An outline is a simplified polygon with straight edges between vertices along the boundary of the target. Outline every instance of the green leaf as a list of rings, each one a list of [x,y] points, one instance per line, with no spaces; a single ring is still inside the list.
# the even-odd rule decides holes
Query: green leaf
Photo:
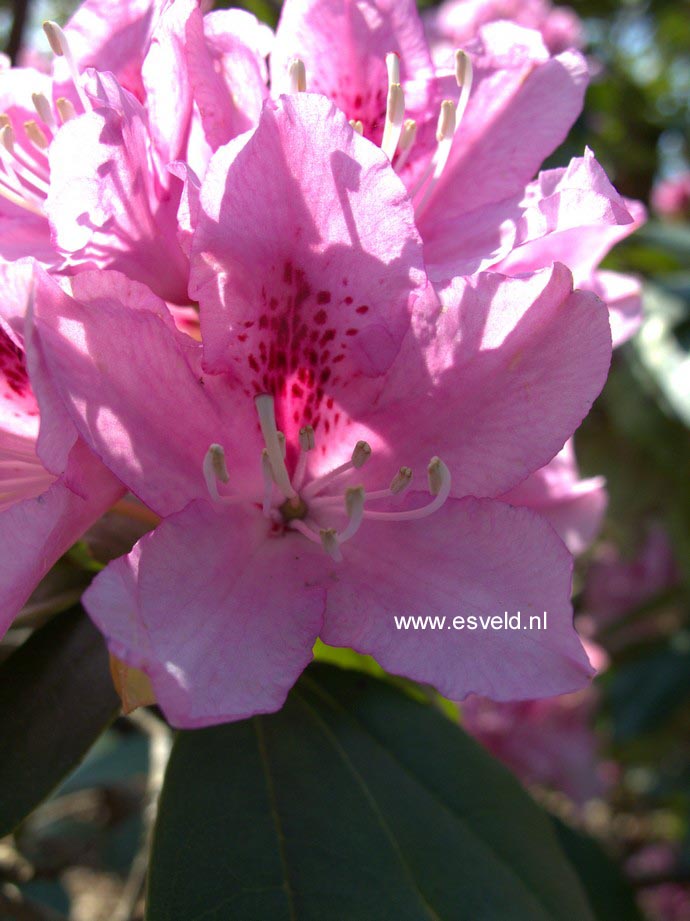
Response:
[[[588,896],[597,921],[642,921],[642,916],[636,904],[633,893],[618,867],[593,839],[569,827],[556,819],[552,819],[562,849],[575,868]]]
[[[148,921],[265,921],[333,919],[340,921],[428,921],[433,918],[475,921],[592,921],[593,916],[575,875],[561,852],[548,819],[509,773],[459,729],[432,708],[372,676],[317,663],[308,670],[277,714],[203,730],[180,732],[176,737],[160,804],[149,875]]]
[[[0,666],[0,738],[3,742],[0,760],[0,837],[14,829],[80,762],[90,747],[119,710],[119,701],[110,678],[107,653],[102,637],[80,608],[57,616],[34,634]]]

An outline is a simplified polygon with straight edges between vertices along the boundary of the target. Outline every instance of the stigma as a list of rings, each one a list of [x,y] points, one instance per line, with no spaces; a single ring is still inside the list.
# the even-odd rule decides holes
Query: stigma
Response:
[[[342,546],[354,538],[367,519],[388,522],[417,521],[428,517],[442,507],[450,495],[451,473],[439,457],[431,457],[427,467],[428,502],[410,508],[380,508],[382,499],[393,505],[413,484],[413,470],[403,465],[394,473],[388,487],[377,484],[368,490],[362,482],[352,482],[354,477],[364,479],[362,472],[373,452],[368,442],[362,440],[355,442],[349,460],[314,478],[308,476],[308,457],[317,444],[312,426],[301,427],[298,436],[298,454],[292,470],[288,469],[285,435],[277,428],[274,399],[271,394],[260,394],[254,399],[264,444],[258,463],[261,465],[263,488],[262,496],[251,496],[225,491],[232,488],[232,473],[228,469],[223,447],[216,443],[210,445],[203,461],[203,475],[210,499],[215,503],[228,504],[248,503],[259,508],[269,524],[271,533],[282,535],[294,533],[318,545],[335,563],[343,560]]]

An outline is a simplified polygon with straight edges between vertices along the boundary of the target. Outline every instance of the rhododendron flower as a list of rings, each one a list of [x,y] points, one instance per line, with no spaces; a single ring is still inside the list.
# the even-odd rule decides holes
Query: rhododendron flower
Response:
[[[675,176],[659,181],[652,190],[652,205],[655,211],[662,217],[674,220],[690,219],[690,171],[686,171]]]
[[[424,14],[424,24],[434,58],[439,64],[443,64],[457,47],[461,47],[474,38],[481,26],[490,22],[504,20],[540,31],[546,46],[552,54],[583,45],[584,37],[582,24],[574,11],[566,6],[554,5],[547,0],[447,0]]]
[[[604,794],[611,781],[610,773],[599,755],[599,742],[593,728],[594,718],[599,696],[596,687],[590,686],[575,693],[549,699],[502,703],[471,696],[462,706],[463,726],[483,744],[493,755],[503,762],[527,785],[540,785],[563,793],[579,805]],[[589,659],[600,674],[607,666],[606,656],[600,648],[587,644]]]
[[[569,440],[564,447],[551,461],[501,497],[502,501],[515,505],[524,506],[540,513],[549,521],[573,554],[580,554],[588,547],[599,531],[608,501],[603,476],[580,479],[574,452],[573,440]]]
[[[537,513],[496,500],[552,458],[584,416],[607,375],[611,344],[606,310],[595,295],[572,290],[571,274],[562,265],[519,279],[490,274],[454,279],[435,292],[427,280],[412,204],[386,155],[352,129],[345,116],[322,96],[302,93],[266,105],[255,133],[217,151],[199,189],[198,220],[191,242],[191,294],[200,304],[202,344],[179,332],[160,299],[117,273],[81,273],[71,279],[71,297],[45,275],[36,283],[35,338],[41,369],[85,441],[125,485],[165,520],[96,578],[83,601],[117,657],[147,673],[166,716],[178,726],[203,725],[276,709],[309,659],[315,639],[373,654],[387,670],[433,684],[454,699],[473,691],[504,700],[567,692],[585,684],[591,670],[570,621],[570,557],[552,529]],[[393,614],[497,613],[506,610],[549,611],[549,629],[540,633],[407,633],[395,629]]]
[[[272,92],[287,92],[300,88],[295,75],[295,55],[303,69],[306,88],[330,97],[364,135],[385,149],[413,199],[416,222],[425,245],[425,260],[430,277],[437,281],[489,268],[501,272],[531,271],[562,260],[573,272],[578,286],[595,290],[610,306],[616,341],[629,337],[639,325],[641,314],[640,282],[630,277],[596,271],[599,262],[614,244],[635,230],[645,218],[641,204],[620,198],[589,151],[564,169],[549,170],[531,182],[539,166],[565,137],[581,108],[587,80],[587,65],[580,53],[570,50],[551,57],[539,33],[508,22],[490,22],[466,37],[450,69],[434,67],[414,2],[368,4],[347,0],[335,4],[324,0],[287,0],[283,7],[271,59]]]
[[[64,32],[53,22],[44,27],[60,66],[52,78],[33,69],[11,69],[0,75],[3,122],[0,129],[0,252],[5,258],[32,255],[51,270],[70,274],[84,267],[111,267],[147,283],[170,302],[187,303],[188,263],[178,244],[176,216],[181,188],[169,166],[180,157],[189,158],[197,170],[203,170],[213,149],[253,125],[267,91],[265,62],[270,32],[247,13],[226,11],[203,17],[195,1],[153,5],[146,14],[141,3],[126,4],[112,17],[108,36],[103,10],[83,6]],[[222,130],[204,106],[207,81],[224,88],[225,113]],[[96,59],[102,69],[110,64],[123,81],[124,87],[113,74],[80,69]],[[183,58],[174,40],[183,25],[188,36]],[[88,24],[99,23],[88,42],[84,36]],[[244,45],[240,33],[251,39],[252,46]]]
[[[65,443],[67,452],[64,470],[59,477],[47,469],[37,453],[39,421],[38,405],[29,380],[24,338],[24,324],[31,283],[32,266],[1,264],[0,271],[3,287],[3,298],[0,304],[0,544],[5,550],[0,556],[0,637],[4,633],[38,582],[53,564],[122,493],[121,485],[91,454],[68,422]]]

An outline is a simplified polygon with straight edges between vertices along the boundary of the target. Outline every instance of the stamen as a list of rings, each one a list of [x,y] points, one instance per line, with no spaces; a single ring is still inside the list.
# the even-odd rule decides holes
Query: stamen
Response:
[[[32,93],[32,99],[35,110],[44,123],[50,128],[57,126],[55,120],[51,105],[47,97],[42,93]]]
[[[400,67],[398,54],[391,53],[386,56],[386,63],[389,81],[386,114],[381,148],[391,161],[394,157],[402,131],[405,107],[403,90],[400,84]]]
[[[332,529],[322,529],[320,532],[321,543],[325,551],[337,562],[341,562],[343,558],[340,549],[336,531]]]
[[[456,104],[451,100],[444,100],[441,105],[436,135],[437,141],[437,148],[429,165],[413,194],[417,196],[431,170],[432,176],[420,200],[415,205],[415,211],[418,216],[425,206],[443,171],[448,160],[456,126]]]
[[[404,493],[410,486],[412,478],[412,471],[410,467],[402,466],[392,481],[390,487],[390,492],[394,495],[398,495]]]
[[[275,419],[274,398],[268,394],[263,394],[255,397],[255,403],[259,417],[260,425],[268,455],[275,483],[287,498],[296,498],[297,494],[290,482],[283,455],[283,447],[280,440]]]
[[[430,462],[427,469],[428,474],[429,490],[433,498],[431,502],[421,508],[396,512],[380,512],[364,510],[364,518],[375,520],[392,521],[415,520],[425,518],[441,508],[450,494],[451,482],[451,476],[447,467],[440,458],[434,457]]]
[[[363,135],[364,128],[363,127],[363,123],[361,120],[357,120],[351,119],[349,123],[353,130],[360,135]]]
[[[64,97],[59,97],[55,103],[61,121],[63,124],[76,117],[76,109],[70,100]]]
[[[358,530],[362,522],[365,503],[365,489],[361,486],[346,489],[345,495],[345,505],[349,520],[347,526],[337,536],[340,544],[350,539]]]
[[[285,459],[287,452],[286,437],[282,431],[278,430],[277,435],[280,446],[283,459]]]
[[[57,23],[53,21],[44,21],[43,28],[52,50],[58,56],[64,56],[73,83],[85,111],[92,111],[91,103],[81,84],[81,78],[66,35]]]
[[[308,452],[314,449],[315,445],[315,436],[313,427],[309,425],[299,429],[299,435],[300,453],[292,480],[294,489],[298,492],[303,482],[307,466],[308,456]]]
[[[473,66],[470,58],[463,50],[456,50],[455,55],[455,71],[456,81],[461,91],[457,104],[456,127],[460,124],[468,102],[473,82]]]
[[[25,132],[30,141],[39,149],[42,151],[47,149],[49,145],[49,141],[45,134],[35,120],[29,120],[24,123]]]
[[[405,119],[398,147],[399,155],[395,165],[395,172],[400,173],[406,164],[416,138],[417,128],[417,122],[413,119]]]
[[[372,451],[370,445],[364,441],[358,441],[352,453],[351,460],[337,467],[324,475],[313,480],[302,492],[302,496],[305,500],[316,495],[321,491],[336,478],[352,469],[359,469],[364,465],[371,455]]]
[[[318,544],[321,544],[321,536],[301,519],[297,518],[289,521],[289,527],[298,531],[311,541]]]
[[[261,459],[263,483],[263,491],[262,512],[265,517],[270,518],[271,514],[274,481],[268,451],[264,448],[261,455]]]
[[[315,447],[315,433],[313,428],[311,425],[307,425],[299,430],[299,441],[300,447],[303,452],[307,452],[313,450]]]
[[[220,494],[218,488],[218,482],[227,483],[229,479],[225,458],[224,450],[222,446],[214,443],[208,449],[203,462],[203,473],[208,491],[212,498],[217,501],[222,501],[223,497]]]
[[[305,92],[307,87],[306,78],[306,70],[304,62],[299,58],[293,58],[288,65],[288,72],[290,88],[290,93],[294,93]]]
[[[368,461],[371,456],[372,450],[370,446],[366,441],[361,440],[357,442],[353,451],[351,460],[353,468],[360,469]]]

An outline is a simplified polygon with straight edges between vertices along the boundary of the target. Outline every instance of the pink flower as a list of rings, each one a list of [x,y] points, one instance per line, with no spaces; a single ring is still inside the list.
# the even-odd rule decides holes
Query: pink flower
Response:
[[[71,274],[85,267],[112,267],[146,283],[170,302],[187,303],[188,263],[177,238],[177,212],[182,186],[167,167],[182,156],[202,172],[213,149],[254,124],[266,91],[267,29],[241,10],[203,16],[194,0],[178,0],[173,4],[131,2],[104,10],[101,4],[85,4],[63,32],[55,23],[46,24],[46,33],[58,58],[53,79],[32,69],[11,69],[4,76],[3,120],[0,130],[0,254],[6,259],[32,255],[53,272]],[[224,114],[222,127],[210,112],[209,80]],[[113,74],[81,69],[94,61],[102,68],[109,66],[123,79],[124,87]],[[245,34],[252,45],[244,44],[239,34]]]
[[[573,272],[577,285],[597,292],[609,304],[616,343],[633,334],[641,320],[640,285],[635,278],[597,270],[598,264],[614,244],[632,232],[646,219],[643,207],[618,195],[589,150],[565,169],[550,170],[531,181],[542,162],[564,138],[581,109],[587,78],[585,58],[571,49],[551,57],[538,32],[507,22],[489,22],[462,39],[464,48],[446,68],[435,67],[413,2],[367,5],[355,1],[287,0],[283,7],[271,59],[272,93],[296,90],[294,55],[303,63],[307,89],[330,97],[365,135],[386,150],[413,199],[416,222],[425,245],[425,260],[430,277],[437,282],[458,275],[488,269],[509,273],[534,270],[562,260]]]
[[[652,206],[659,215],[666,218],[681,220],[690,218],[690,170],[667,179],[662,180],[655,185],[652,192]]]
[[[502,501],[515,505],[524,506],[538,512],[548,520],[573,554],[578,555],[588,547],[599,532],[608,500],[603,476],[580,480],[575,457],[573,443],[571,439],[551,461],[501,497]]]
[[[540,785],[563,793],[579,805],[605,793],[612,779],[610,767],[601,760],[599,752],[600,741],[594,731],[594,719],[599,700],[598,691],[593,685],[574,693],[543,700],[500,703],[472,696],[462,705],[462,720],[464,728],[473,735],[496,757],[507,765],[527,786]],[[609,666],[604,650],[589,642],[586,647],[590,662],[599,674]]]
[[[46,384],[55,389],[79,434],[120,480],[165,521],[97,577],[83,600],[116,656],[148,673],[165,714],[178,726],[204,725],[276,709],[309,659],[315,638],[372,654],[387,670],[433,684],[456,700],[473,691],[502,700],[561,693],[583,686],[591,670],[572,626],[569,599],[572,560],[551,528],[536,513],[496,500],[553,457],[581,420],[605,379],[611,352],[607,313],[595,295],[573,291],[570,273],[562,265],[514,280],[494,273],[455,279],[435,292],[428,283],[411,201],[385,154],[354,132],[343,115],[319,95],[301,94],[267,104],[253,136],[218,149],[200,187],[198,224],[191,240],[191,294],[200,304],[203,345],[180,333],[159,298],[114,272],[75,275],[70,297],[45,275],[38,282],[35,313],[36,341]],[[492,614],[519,608],[525,613],[549,610],[549,631],[513,634],[396,631],[393,614]]]
[[[123,492],[118,482],[89,452],[68,421],[64,442],[66,453],[61,476],[46,468],[37,441],[39,426],[39,409],[29,380],[24,338],[24,319],[30,293],[32,269],[28,264],[0,264],[4,298],[0,311],[0,544],[5,550],[0,556],[0,637],[5,632],[35,586],[53,564]]]
[[[424,18],[425,27],[435,60],[440,64],[444,63],[456,47],[461,47],[474,38],[482,26],[493,21],[504,20],[526,27],[540,31],[546,46],[553,55],[571,48],[580,48],[584,43],[582,24],[573,10],[568,7],[552,5],[548,0],[447,0],[441,5],[427,13]]]

